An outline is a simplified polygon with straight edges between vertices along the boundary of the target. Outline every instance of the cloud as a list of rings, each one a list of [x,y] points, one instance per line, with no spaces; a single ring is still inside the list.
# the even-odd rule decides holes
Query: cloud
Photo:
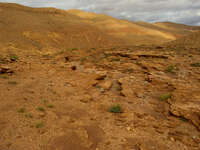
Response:
[[[200,25],[200,1],[194,0],[176,0],[178,1],[172,0],[66,0],[28,0],[0,0],[0,2],[13,2],[22,4],[27,6],[38,7],[54,7],[64,9],[81,9],[86,11],[90,11],[98,13],[104,13],[110,15],[114,17],[126,19],[134,21],[143,21],[154,22],[169,21],[187,24],[194,25]]]

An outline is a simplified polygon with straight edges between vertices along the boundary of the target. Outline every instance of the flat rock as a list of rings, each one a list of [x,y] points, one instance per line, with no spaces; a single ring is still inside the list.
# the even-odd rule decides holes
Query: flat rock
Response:
[[[8,66],[1,66],[0,69],[0,74],[11,73],[15,72]]]

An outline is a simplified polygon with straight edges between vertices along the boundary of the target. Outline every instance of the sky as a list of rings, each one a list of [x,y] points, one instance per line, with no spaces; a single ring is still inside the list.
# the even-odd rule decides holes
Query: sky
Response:
[[[0,2],[19,3],[27,6],[36,7],[53,7],[63,9],[79,9],[92,12],[98,13],[102,13],[118,18],[125,19],[133,21],[159,22],[167,21],[181,23],[191,25],[200,25],[200,0],[0,0]]]

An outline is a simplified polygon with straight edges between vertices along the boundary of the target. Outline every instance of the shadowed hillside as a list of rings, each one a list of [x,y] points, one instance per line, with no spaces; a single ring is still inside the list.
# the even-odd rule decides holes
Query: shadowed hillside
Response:
[[[0,10],[1,14],[0,17],[0,28],[1,32],[0,37],[0,45],[10,45],[10,44],[19,48],[37,49],[41,50],[46,49],[51,49],[69,47],[73,48],[73,47],[77,48],[84,47],[91,47],[106,46],[114,44],[119,44],[122,42],[108,35],[95,27],[83,22],[80,18],[70,14],[64,11],[51,8],[43,8],[39,9],[26,7],[14,4],[8,4],[0,3]]]

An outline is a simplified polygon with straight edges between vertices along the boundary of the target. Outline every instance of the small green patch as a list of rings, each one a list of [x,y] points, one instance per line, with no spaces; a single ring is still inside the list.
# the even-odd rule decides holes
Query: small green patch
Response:
[[[117,105],[111,106],[111,109],[110,107],[109,112],[114,113],[122,113],[122,109],[120,105],[119,104]]]
[[[54,105],[52,104],[48,104],[47,107],[50,108],[54,108]]]
[[[82,62],[82,63],[86,61],[88,58],[89,57],[84,57],[79,60]]]
[[[188,119],[184,118],[186,117],[181,116],[180,119],[181,121],[188,122]]]
[[[43,57],[48,58],[50,57],[50,54],[42,54]]]
[[[200,62],[196,63],[191,64],[192,67],[200,67]]]
[[[124,73],[133,73],[134,71],[134,69],[131,68],[123,70]]]
[[[112,61],[120,61],[120,58],[114,58],[112,59],[110,60]]]
[[[26,116],[24,117],[29,118],[33,118],[33,115],[30,113],[28,113],[24,115]]]
[[[96,48],[91,48],[91,50],[96,50]]]
[[[38,107],[37,110],[40,111],[44,112],[46,110],[42,107]]]
[[[162,101],[166,101],[172,97],[171,93],[166,93],[168,94],[162,94],[160,97],[161,102]]]
[[[58,52],[54,55],[60,55],[65,53],[65,50],[62,50]]]
[[[18,111],[18,113],[24,113],[25,112],[25,108],[20,108]]]
[[[5,75],[0,75],[0,78],[5,79],[9,79],[9,77]]]
[[[8,84],[12,85],[16,85],[18,83],[15,81],[8,81]]]
[[[44,126],[43,122],[37,122],[35,126],[37,128],[42,128]]]
[[[11,61],[17,61],[19,59],[17,55],[10,55],[9,58]]]
[[[174,72],[175,68],[173,65],[169,65],[171,66],[168,66],[165,70],[166,73],[171,72],[171,73]]]
[[[46,99],[42,99],[42,101],[45,105],[48,101]]]
[[[72,51],[78,50],[78,48],[72,48]]]

